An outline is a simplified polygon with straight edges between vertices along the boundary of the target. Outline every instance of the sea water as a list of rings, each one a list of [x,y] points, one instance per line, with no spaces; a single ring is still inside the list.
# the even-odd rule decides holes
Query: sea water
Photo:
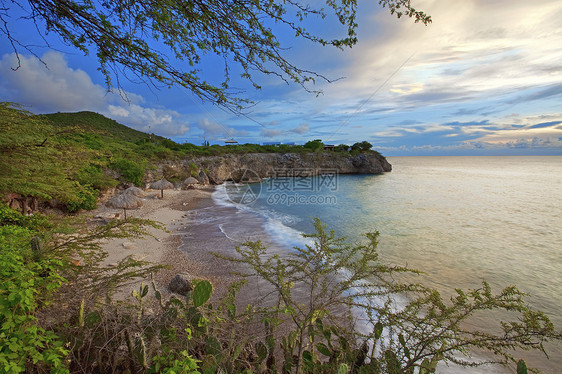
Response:
[[[274,245],[277,251],[306,244],[300,233],[313,232],[312,219],[318,217],[339,235],[354,241],[363,233],[376,231],[380,233],[379,251],[383,262],[402,265],[423,271],[424,275],[415,280],[436,289],[446,297],[453,295],[455,288],[468,289],[480,288],[482,280],[487,280],[496,292],[512,284],[528,294],[530,304],[546,313],[560,330],[562,323],[562,156],[520,157],[393,157],[388,160],[393,166],[393,172],[376,175],[338,175],[334,170],[325,170],[319,177],[307,177],[307,170],[280,171],[276,178],[250,185],[250,189],[232,184],[219,186],[214,194],[215,202],[222,208],[207,211],[199,216],[203,222],[213,221],[233,244],[249,240],[261,240]],[[562,366],[562,344],[552,344],[549,361],[539,354],[532,354],[526,357],[535,366],[547,372],[558,372]],[[466,372],[492,372],[490,368],[471,369]],[[486,329],[488,321],[480,320],[477,327]],[[499,368],[493,372],[506,372]],[[453,373],[459,369],[447,369]]]

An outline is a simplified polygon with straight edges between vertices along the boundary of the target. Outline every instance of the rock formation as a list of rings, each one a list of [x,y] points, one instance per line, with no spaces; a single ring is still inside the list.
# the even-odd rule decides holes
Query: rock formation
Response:
[[[392,167],[385,158],[377,153],[367,153],[355,155],[333,152],[325,152],[323,153],[307,153],[303,154],[291,153],[264,153],[230,154],[219,156],[209,156],[170,162],[160,166],[147,177],[153,179],[161,177],[162,170],[166,169],[169,172],[175,169],[178,173],[189,169],[192,164],[198,165],[200,171],[198,179],[201,184],[220,184],[227,180],[253,182],[269,177],[274,177],[284,170],[298,171],[305,175],[313,175],[325,173],[352,174],[375,174],[392,171]]]

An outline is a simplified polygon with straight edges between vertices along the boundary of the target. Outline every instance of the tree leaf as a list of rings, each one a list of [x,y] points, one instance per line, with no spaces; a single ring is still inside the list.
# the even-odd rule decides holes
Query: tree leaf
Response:
[[[319,352],[326,356],[330,356],[331,355],[331,351],[330,350],[326,345],[322,343],[318,343],[316,346],[316,348],[318,351]]]

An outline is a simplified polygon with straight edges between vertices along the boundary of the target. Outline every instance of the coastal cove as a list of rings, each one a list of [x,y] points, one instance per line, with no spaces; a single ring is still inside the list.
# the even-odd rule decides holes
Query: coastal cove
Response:
[[[562,287],[561,266],[562,219],[559,205],[562,200],[562,156],[543,157],[417,157],[389,158],[393,172],[379,175],[338,175],[336,183],[329,188],[319,189],[320,181],[307,183],[309,190],[279,190],[279,182],[275,188],[272,180],[250,185],[258,199],[243,205],[226,185],[218,186],[213,195],[215,206],[189,212],[189,237],[198,239],[198,246],[205,245],[204,235],[210,235],[210,242],[215,243],[225,250],[247,240],[261,240],[281,251],[305,244],[299,234],[311,232],[312,217],[318,217],[339,235],[354,241],[363,233],[377,229],[381,234],[379,251],[384,261],[421,270],[426,273],[416,280],[437,289],[445,296],[451,295],[455,288],[479,288],[482,280],[488,281],[496,290],[513,284],[529,294],[532,305],[545,311],[558,327],[562,322],[559,311],[562,307],[559,291]],[[561,347],[558,343],[549,348],[550,360],[537,353],[526,356],[530,363],[546,372],[555,372],[562,364]],[[189,257],[193,247],[185,240],[181,250]],[[305,198],[299,202],[288,199],[296,194]],[[476,323],[485,328],[488,322],[484,320]],[[490,372],[488,367],[481,372]]]

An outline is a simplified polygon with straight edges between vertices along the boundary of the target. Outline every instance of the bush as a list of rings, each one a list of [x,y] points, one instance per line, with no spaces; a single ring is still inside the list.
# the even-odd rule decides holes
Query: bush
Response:
[[[313,152],[317,152],[322,150],[324,146],[323,142],[319,139],[315,139],[317,140],[307,141],[309,142],[305,143],[303,147],[312,151]]]
[[[17,373],[25,371],[27,366],[32,363],[36,368],[55,373],[67,373],[65,359],[68,352],[64,347],[64,342],[52,332],[38,326],[35,314],[41,307],[48,303],[50,297],[60,286],[64,279],[57,274],[61,264],[58,260],[48,258],[35,262],[29,254],[32,231],[19,226],[5,225],[0,228],[0,293],[0,371],[6,373]]]
[[[355,143],[351,146],[351,148],[352,151],[366,152],[370,150],[373,147],[372,144],[366,141],[364,141]]]
[[[100,166],[96,165],[89,165],[78,170],[76,176],[76,180],[82,185],[90,185],[94,188],[101,191],[105,190],[111,187],[115,187],[118,183],[118,182],[109,176],[105,174]]]
[[[349,145],[345,144],[341,144],[337,146],[336,145],[335,150],[337,152],[348,152],[350,149]]]
[[[89,210],[93,210],[97,208],[98,191],[88,185],[84,185],[84,186],[77,182],[75,182],[77,190],[75,197],[75,199],[66,203],[66,207],[68,211],[72,213],[81,210],[79,209]]]
[[[529,307],[523,299],[524,294],[511,285],[495,295],[487,283],[483,282],[481,288],[465,291],[457,290],[457,295],[449,301],[443,300],[438,292],[418,284],[401,284],[394,279],[399,272],[417,272],[409,269],[381,264],[377,254],[378,232],[368,233],[364,242],[350,245],[343,238],[338,238],[316,218],[315,223],[316,232],[306,236],[313,242],[282,257],[278,254],[269,253],[260,242],[248,242],[237,248],[238,257],[226,258],[249,266],[250,271],[243,276],[260,278],[270,287],[267,293],[278,298],[269,306],[252,306],[259,311],[268,333],[262,357],[273,355],[276,344],[267,341],[275,336],[271,326],[286,325],[281,341],[284,372],[310,373],[323,372],[385,373],[392,374],[434,372],[437,362],[454,363],[466,367],[484,365],[471,359],[470,349],[484,350],[495,356],[486,363],[518,366],[518,372],[526,372],[525,362],[514,357],[519,351],[533,349],[544,352],[544,342],[562,339],[562,333],[558,332],[545,314]],[[467,321],[483,312],[491,313],[502,311],[516,320],[498,323],[497,333],[466,328]],[[352,326],[357,314],[362,316],[367,327],[356,332]],[[401,306],[397,305],[396,295],[407,296]]]
[[[52,225],[47,217],[40,215],[32,215],[30,216],[24,215],[20,212],[10,208],[4,204],[0,204],[0,226],[9,225],[14,225],[23,227],[28,228],[32,230],[45,229],[52,227]]]
[[[122,158],[116,158],[111,165],[112,168],[118,171],[125,180],[125,181],[133,183],[137,186],[141,186],[143,181],[146,168],[146,161],[141,161],[141,164],[134,161]]]

